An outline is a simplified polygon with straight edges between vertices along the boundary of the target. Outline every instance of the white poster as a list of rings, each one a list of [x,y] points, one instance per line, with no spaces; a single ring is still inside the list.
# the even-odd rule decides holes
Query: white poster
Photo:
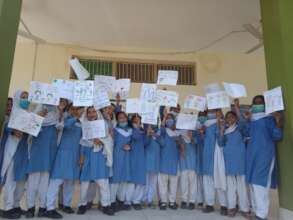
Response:
[[[116,79],[115,88],[115,95],[118,94],[119,94],[121,99],[126,99],[128,97],[130,89],[131,82],[130,79],[118,79],[117,81]]]
[[[155,84],[151,84],[143,83],[141,89],[140,95],[140,99],[145,101],[152,102],[156,102],[156,97],[157,85]]]
[[[116,82],[116,78],[112,76],[96,75],[95,78],[95,87],[97,87],[102,90],[105,90],[110,96],[115,92],[116,86],[115,88]],[[114,95],[115,97],[115,94]]]
[[[222,88],[219,83],[211,83],[207,85],[204,87],[204,89],[206,94],[218,92],[222,91]]]
[[[177,107],[178,100],[178,96],[177,92],[173,91],[161,90],[157,90],[157,103],[161,106]]]
[[[177,84],[178,76],[178,71],[172,70],[160,70],[158,71],[158,75],[157,84],[160,85],[175,85]]]
[[[79,80],[84,80],[89,78],[90,77],[90,73],[82,66],[77,58],[73,58],[75,59],[71,59],[69,62],[70,65],[74,71],[76,75]]]
[[[159,108],[157,105],[157,109],[156,107],[155,111],[148,113],[141,114],[141,123],[146,124],[157,125],[158,123],[158,116],[159,112]]]
[[[126,102],[126,113],[130,114],[137,113],[141,113],[141,104],[142,106],[141,102],[142,103],[140,99],[134,98],[129,98],[131,99],[127,99]]]
[[[227,83],[223,82],[223,86],[224,86],[226,92],[230,97],[235,98],[247,97],[247,92],[245,86],[241,84],[231,83]]]
[[[190,130],[194,130],[196,129],[197,119],[197,115],[187,114],[179,113],[181,114],[178,114],[176,122],[176,128],[179,129]]]
[[[43,83],[35,81],[31,81],[30,83],[29,98],[30,101],[36,103],[52,105],[59,105],[60,98],[57,87],[56,87],[51,84]]]
[[[34,113],[25,111],[26,110],[18,109],[13,109],[9,120],[8,127],[14,129],[18,130],[36,137],[39,133],[42,126],[42,125],[44,118]]]
[[[204,97],[193,95],[189,95],[185,98],[184,107],[186,109],[193,109],[199,111],[205,111],[206,109],[206,98]]]
[[[271,90],[267,91],[263,93],[265,100],[265,108],[266,114],[269,114],[277,111],[281,111],[284,110],[284,105],[282,93],[282,88],[280,87],[278,87]]]
[[[57,79],[55,81],[54,79],[52,85],[56,87],[58,87],[57,88],[60,98],[64,98],[69,100],[73,100],[73,99],[74,81],[69,80]]]
[[[207,94],[207,103],[208,109],[212,109],[229,108],[230,106],[230,101],[229,97],[226,92],[222,91],[218,92],[216,92]]]
[[[97,138],[101,138],[106,137],[106,128],[105,121],[103,120],[97,120],[93,121],[86,121],[82,123],[82,131],[83,139],[88,140]]]
[[[101,109],[103,108],[111,105],[107,91],[102,89],[96,88],[95,87],[94,99],[93,104],[94,102],[94,107],[97,109]]]
[[[81,106],[79,107],[86,106],[91,106],[93,105],[94,93],[94,82],[89,80],[85,80],[87,81],[74,81],[74,93],[73,102],[73,106]]]

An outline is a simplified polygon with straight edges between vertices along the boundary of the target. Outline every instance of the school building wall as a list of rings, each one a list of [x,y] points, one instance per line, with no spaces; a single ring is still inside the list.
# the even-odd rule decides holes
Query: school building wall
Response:
[[[13,71],[10,84],[9,95],[12,96],[17,89],[29,90],[29,82],[33,79],[38,81],[49,82],[57,78],[68,79],[70,75],[70,69],[68,61],[72,55],[91,57],[139,59],[146,60],[177,61],[196,62],[197,86],[182,86],[170,87],[167,89],[178,91],[180,95],[180,104],[184,101],[185,96],[191,94],[204,95],[204,86],[209,83],[226,81],[229,82],[238,82],[246,85],[249,97],[240,101],[244,103],[250,103],[252,97],[257,94],[261,93],[267,89],[266,71],[265,64],[264,55],[261,53],[249,55],[244,54],[204,53],[181,55],[153,55],[106,53],[100,53],[93,51],[88,51],[80,49],[68,48],[60,46],[43,45],[39,45],[37,51],[35,67],[35,74],[33,73],[35,52],[36,45],[29,41],[18,41],[16,48],[14,60]],[[135,97],[139,96],[140,87],[140,83],[133,83],[131,88],[130,97]]]

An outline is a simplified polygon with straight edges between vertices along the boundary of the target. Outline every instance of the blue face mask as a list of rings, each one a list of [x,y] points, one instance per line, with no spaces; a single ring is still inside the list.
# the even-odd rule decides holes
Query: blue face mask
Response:
[[[207,117],[210,121],[212,119],[216,119],[216,113],[209,113],[208,112]]]
[[[119,125],[119,127],[123,128],[127,127],[128,123],[126,122],[121,122],[117,125]]]
[[[28,109],[30,104],[30,102],[26,99],[21,99],[20,98],[19,103],[20,108],[24,109]]]
[[[175,121],[172,119],[167,119],[166,121],[166,125],[169,129],[170,128],[174,125]]]
[[[261,104],[257,105],[252,105],[251,111],[253,112],[251,113],[258,113],[265,112],[265,105]]]
[[[198,120],[201,124],[204,124],[206,122],[207,118],[206,116],[200,116],[199,115]]]

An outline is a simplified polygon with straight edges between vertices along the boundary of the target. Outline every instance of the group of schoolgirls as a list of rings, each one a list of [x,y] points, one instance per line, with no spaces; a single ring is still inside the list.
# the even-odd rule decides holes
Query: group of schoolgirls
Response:
[[[224,118],[221,109],[199,112],[196,131],[176,129],[176,117],[181,108],[160,108],[161,121],[159,125],[142,125],[140,115],[127,115],[122,109],[117,98],[117,104],[98,110],[93,107],[84,108],[72,106],[67,100],[61,98],[59,106],[42,105],[32,106],[28,100],[28,92],[18,91],[13,100],[13,108],[10,101],[9,109],[20,108],[27,111],[33,111],[45,118],[39,136],[33,137],[16,130],[7,128],[8,116],[5,124],[1,141],[0,159],[1,171],[1,188],[4,200],[4,210],[0,215],[5,218],[15,219],[24,215],[28,218],[34,217],[38,203],[37,217],[63,218],[56,208],[56,203],[64,213],[75,213],[71,206],[76,181],[80,181],[80,194],[77,214],[84,214],[91,206],[98,190],[100,210],[107,215],[112,215],[121,210],[142,209],[143,203],[154,209],[157,198],[160,210],[177,209],[177,188],[180,188],[181,208],[186,209],[202,208],[204,213],[213,212],[217,196],[222,215],[233,217],[240,211],[243,216],[249,219],[266,219],[269,209],[269,187],[276,187],[275,174],[275,142],[282,138],[281,121],[280,113],[266,116],[263,96],[256,96],[253,100],[251,112],[240,112],[239,101],[235,99],[235,110],[227,112]],[[87,140],[82,138],[82,129],[81,124],[85,121],[93,121],[98,119],[105,120],[106,136],[103,138]],[[20,209],[20,201],[26,191],[27,211]]]

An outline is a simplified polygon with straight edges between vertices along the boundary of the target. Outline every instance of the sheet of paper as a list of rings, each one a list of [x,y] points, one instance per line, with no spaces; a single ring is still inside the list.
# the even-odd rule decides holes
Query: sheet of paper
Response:
[[[26,110],[18,109],[13,109],[9,120],[8,127],[14,129],[18,130],[36,137],[39,133],[42,126],[42,125],[44,118],[34,113],[25,111]]]
[[[106,128],[105,121],[103,120],[97,120],[93,121],[87,121],[82,123],[82,129],[83,139],[88,140],[96,138],[101,138],[106,137]]]
[[[111,105],[107,91],[102,89],[99,87],[100,88],[95,88],[94,99],[93,104],[94,102],[94,107],[97,109],[101,109],[103,108]]]
[[[137,113],[141,113],[141,107],[142,103],[140,99],[134,98],[129,98],[131,99],[127,99],[126,102],[126,113],[130,114]]]
[[[72,101],[73,99],[73,93],[74,85],[74,81],[68,80],[58,79],[54,79],[52,83],[53,86],[57,87],[57,88],[60,98],[64,98]]]
[[[204,89],[206,94],[218,92],[222,91],[222,88],[219,83],[211,83],[207,85],[204,87]]]
[[[118,79],[117,81],[116,79],[115,88],[115,95],[118,94],[119,94],[121,99],[126,99],[128,97],[130,89],[131,82],[130,79]]]
[[[194,130],[196,129],[197,119],[197,115],[187,114],[179,113],[181,114],[178,114],[176,122],[176,128],[179,129],[190,130]]]
[[[207,103],[208,109],[228,108],[230,107],[230,101],[229,97],[226,92],[222,91],[219,92],[216,92],[207,94]]]
[[[158,75],[157,84],[160,85],[175,85],[177,84],[178,76],[178,71],[174,70],[160,70],[158,71]]]
[[[144,101],[141,100],[141,109],[140,113],[142,114],[147,113],[151,113],[157,110],[158,109],[158,105],[157,103]]]
[[[151,84],[143,83],[141,89],[140,95],[140,99],[145,101],[152,102],[156,102],[156,97],[157,85],[155,84]]]
[[[282,93],[282,88],[280,87],[278,87],[271,90],[267,91],[263,93],[265,100],[265,108],[266,114],[269,114],[277,111],[281,111],[284,110],[284,105]]]
[[[52,105],[59,105],[60,98],[57,87],[56,87],[51,84],[43,83],[35,81],[31,81],[30,83],[29,98],[30,101],[36,103]]]
[[[141,120],[142,123],[145,124],[157,125],[158,123],[158,117],[159,111],[159,107],[157,107],[155,111],[148,113],[141,114],[142,119]]]
[[[161,90],[157,90],[157,103],[161,106],[163,106],[176,107],[178,102],[178,96],[177,92],[173,91]]]
[[[113,94],[115,98],[115,92],[116,86],[115,88],[116,82],[116,78],[112,76],[96,75],[95,78],[95,87],[97,87],[102,90],[105,90],[111,97]]]
[[[241,84],[231,83],[229,83],[223,82],[223,86],[224,86],[226,92],[230,97],[235,98],[247,97],[247,92],[245,86]]]
[[[184,107],[186,109],[193,109],[199,111],[205,111],[206,109],[206,98],[204,97],[193,95],[189,95],[185,98]]]
[[[74,71],[76,75],[79,80],[84,80],[89,78],[90,77],[90,73],[82,66],[77,58],[76,58],[69,60],[69,63],[71,67]]]
[[[79,107],[86,106],[91,106],[93,105],[94,93],[94,82],[89,80],[85,80],[87,81],[74,81],[74,93],[73,102],[73,106],[81,106]]]

